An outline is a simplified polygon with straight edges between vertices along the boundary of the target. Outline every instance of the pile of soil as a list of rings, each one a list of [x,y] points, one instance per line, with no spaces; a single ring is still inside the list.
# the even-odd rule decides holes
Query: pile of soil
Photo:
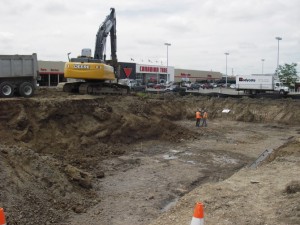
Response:
[[[154,140],[166,143],[181,144],[187,141],[196,141],[208,134],[206,130],[194,130],[179,121],[189,121],[194,125],[194,114],[197,108],[208,109],[210,120],[237,121],[257,123],[267,123],[291,126],[300,125],[300,103],[294,100],[238,99],[224,99],[204,97],[182,96],[129,96],[85,96],[67,94],[54,89],[41,89],[34,98],[26,99],[22,98],[0,99],[1,110],[0,115],[0,165],[1,169],[0,178],[0,207],[4,207],[9,225],[26,224],[68,224],[68,219],[74,214],[84,213],[90,208],[101,202],[101,198],[97,193],[94,185],[96,181],[103,178],[106,172],[100,162],[127,154],[135,151],[134,145],[144,142]],[[221,187],[204,186],[202,190],[211,189],[211,196],[217,196],[213,190],[221,194],[221,198],[231,202],[224,209],[232,205],[238,197],[233,195],[234,189],[238,183],[249,182],[250,178],[245,175],[248,180],[239,182],[227,181],[232,183],[233,187],[221,183]],[[278,193],[285,193],[283,198],[288,199],[296,195],[298,200],[297,178],[287,187],[278,187]],[[283,157],[281,150],[268,166],[273,169],[274,163],[279,165],[283,159],[293,164],[287,156],[294,155],[298,156],[299,151],[294,150],[293,155],[288,151]],[[209,195],[205,193],[206,198],[202,199],[205,203],[216,202],[218,199],[209,199]],[[169,221],[164,216],[162,221],[156,224],[174,224],[174,220]],[[217,136],[222,136],[221,130],[211,132]],[[191,194],[193,199],[200,194],[198,190]],[[297,214],[299,210],[293,198],[290,202],[294,204]],[[222,218],[220,213],[211,224],[217,224],[217,218]],[[216,211],[218,204],[214,204],[210,211]],[[292,142],[299,150],[298,141]],[[298,214],[289,220],[296,221]],[[229,113],[224,113],[223,109],[230,109]],[[183,204],[179,204],[172,212],[177,209]],[[260,224],[250,222],[242,224]],[[232,199],[227,200],[227,193]],[[223,184],[227,187],[224,193]],[[194,203],[191,200],[187,207]],[[185,224],[181,221],[175,224]],[[222,222],[221,224],[235,224]],[[141,224],[147,224],[144,220]],[[287,212],[286,217],[291,215]],[[280,168],[285,171],[285,167]]]

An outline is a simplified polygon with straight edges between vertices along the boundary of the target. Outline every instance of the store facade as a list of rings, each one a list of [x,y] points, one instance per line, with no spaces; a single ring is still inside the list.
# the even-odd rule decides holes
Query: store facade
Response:
[[[222,75],[220,72],[210,71],[191,70],[187,69],[175,69],[175,82],[182,82],[182,81],[194,83],[197,82],[201,82],[199,83],[206,82],[211,83],[222,79]]]
[[[48,87],[52,86],[56,86],[61,82],[65,82],[66,80],[64,77],[64,68],[65,62],[47,61],[38,61],[38,64],[39,74],[41,78],[38,82],[40,86],[48,86]]]
[[[174,67],[168,67],[168,71],[166,66],[154,65],[141,64],[131,63],[121,62],[119,63],[120,67],[120,79],[131,79],[140,80],[143,84],[154,83],[166,83],[174,81]]]

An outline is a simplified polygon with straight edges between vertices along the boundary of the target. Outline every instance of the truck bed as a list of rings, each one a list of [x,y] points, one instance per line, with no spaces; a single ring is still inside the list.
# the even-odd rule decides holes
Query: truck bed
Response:
[[[31,55],[0,55],[0,78],[10,78],[15,77],[13,78],[20,77],[32,77],[36,78],[38,69],[37,62],[37,57],[36,53]]]

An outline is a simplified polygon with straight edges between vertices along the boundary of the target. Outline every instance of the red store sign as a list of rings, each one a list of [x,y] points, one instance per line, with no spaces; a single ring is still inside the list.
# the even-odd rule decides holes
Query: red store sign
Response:
[[[139,72],[154,73],[167,73],[167,68],[162,67],[146,66],[140,66],[139,68]]]

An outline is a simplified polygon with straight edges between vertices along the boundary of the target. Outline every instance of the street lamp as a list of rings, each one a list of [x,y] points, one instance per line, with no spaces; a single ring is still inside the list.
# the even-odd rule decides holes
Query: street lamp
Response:
[[[168,47],[172,45],[169,43],[167,43],[163,44],[167,46],[167,81],[169,81],[168,67]]]
[[[67,55],[68,55],[68,59],[70,63],[70,57],[69,57],[71,53],[70,51]]]
[[[225,53],[224,53],[226,57],[226,89],[227,87],[227,56],[230,54],[227,52]]]
[[[279,41],[283,39],[281,37],[277,37],[274,39],[278,40],[278,48],[277,61],[277,69],[276,72],[277,70],[277,75],[278,75],[279,61]]]
[[[265,59],[261,59],[262,63],[262,74],[264,74],[264,71],[263,73],[264,69],[264,63]]]

